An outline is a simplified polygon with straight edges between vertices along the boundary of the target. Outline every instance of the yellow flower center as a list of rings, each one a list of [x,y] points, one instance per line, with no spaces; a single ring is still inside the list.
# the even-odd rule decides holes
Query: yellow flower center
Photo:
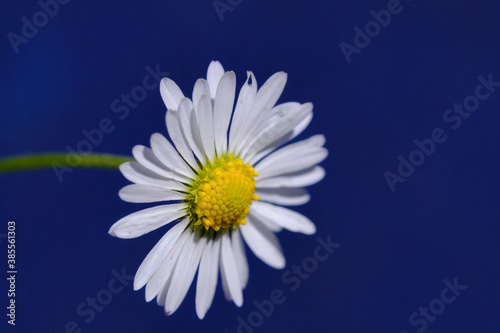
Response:
[[[258,196],[254,195],[255,187],[255,178],[258,174],[249,164],[245,164],[241,159],[230,154],[227,154],[220,157],[216,157],[214,161],[209,163],[201,168],[197,173],[197,177],[191,186],[187,197],[188,209],[192,225],[196,229],[202,227],[207,230],[211,229],[218,232],[221,229],[233,229],[238,226],[246,224],[245,218],[249,211],[249,206],[253,200],[259,200]]]

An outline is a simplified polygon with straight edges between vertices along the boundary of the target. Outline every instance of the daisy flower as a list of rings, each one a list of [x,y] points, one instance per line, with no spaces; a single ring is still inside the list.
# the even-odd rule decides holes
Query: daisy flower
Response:
[[[246,81],[235,99],[236,79],[233,71],[225,72],[221,64],[214,60],[209,66],[206,79],[198,79],[195,83],[191,99],[185,97],[180,88],[170,78],[164,78],[160,85],[160,93],[167,108],[166,125],[172,144],[162,134],[156,133],[151,136],[151,148],[139,145],[131,150],[136,161],[123,163],[119,168],[126,179],[134,183],[121,189],[119,193],[122,200],[135,203],[170,202],[135,212],[117,221],[109,230],[109,234],[122,238],[135,238],[171,223],[176,222],[147,255],[135,275],[134,289],[138,290],[145,286],[145,297],[148,302],[155,298],[168,316],[176,311],[187,293],[197,271],[196,294],[196,313],[201,320],[212,304],[220,271],[225,298],[240,306],[244,303],[242,290],[247,286],[249,271],[243,240],[257,257],[273,268],[280,269],[285,266],[285,259],[275,233],[283,229],[310,235],[315,233],[315,226],[307,217],[284,207],[305,204],[311,197],[302,187],[316,183],[324,177],[326,171],[317,164],[327,157],[324,135],[315,135],[308,139],[283,146],[302,132],[311,121],[313,104],[290,102],[276,105],[287,80],[287,73],[279,72],[270,77],[259,90],[253,72],[248,72]]]

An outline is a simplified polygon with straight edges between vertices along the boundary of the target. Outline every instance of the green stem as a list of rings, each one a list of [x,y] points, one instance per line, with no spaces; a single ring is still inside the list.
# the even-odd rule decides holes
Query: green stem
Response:
[[[53,166],[75,168],[73,167],[92,168],[117,169],[120,164],[129,161],[134,161],[132,157],[108,154],[81,154],[59,153],[45,153],[39,154],[22,155],[5,158],[0,159],[0,173],[45,168],[49,168]]]

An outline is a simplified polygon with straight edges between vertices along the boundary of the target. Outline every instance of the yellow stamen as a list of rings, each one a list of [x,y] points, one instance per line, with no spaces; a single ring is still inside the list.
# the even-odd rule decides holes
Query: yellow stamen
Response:
[[[193,183],[190,188],[187,201],[188,205],[188,211],[191,219],[192,225],[195,229],[202,227],[208,231],[210,229],[216,231],[227,229],[233,229],[238,226],[246,224],[245,218],[249,211],[249,205],[254,201],[260,199],[254,194],[255,188],[255,178],[258,174],[249,164],[245,164],[240,158],[236,157],[232,154],[226,154],[221,157],[217,157],[214,161],[204,166],[198,171],[197,178]]]

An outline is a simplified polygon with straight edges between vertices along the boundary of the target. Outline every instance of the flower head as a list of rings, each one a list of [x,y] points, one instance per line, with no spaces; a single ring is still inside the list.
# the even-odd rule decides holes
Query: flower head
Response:
[[[325,173],[317,164],[327,157],[322,134],[284,146],[302,132],[312,119],[312,104],[291,102],[275,105],[283,90],[287,77],[285,73],[279,72],[270,77],[259,90],[253,73],[248,72],[246,81],[241,89],[234,108],[236,83],[235,72],[225,72],[221,64],[215,61],[208,66],[207,79],[198,79],[193,90],[192,99],[186,98],[175,82],[165,77],[160,84],[161,95],[167,108],[166,125],[172,144],[161,134],[156,133],[151,136],[151,148],[138,145],[131,150],[137,162],[128,162],[121,165],[120,170],[127,179],[134,183],[120,190],[119,195],[124,201],[141,203],[169,201],[169,203],[141,210],[117,221],[110,229],[110,234],[123,238],[138,237],[172,222],[177,222],[160,240],[143,261],[135,275],[134,286],[135,291],[146,286],[146,301],[157,298],[158,304],[165,307],[166,315],[175,312],[183,300],[197,272],[196,295],[196,311],[200,319],[204,318],[213,300],[220,271],[225,297],[241,307],[243,301],[243,290],[248,282],[248,267],[243,239],[255,255],[271,267],[284,268],[285,260],[275,233],[283,229],[308,234],[315,233],[315,225],[306,217],[292,210],[283,207],[303,204],[309,201],[309,194],[302,188],[322,180]]]

